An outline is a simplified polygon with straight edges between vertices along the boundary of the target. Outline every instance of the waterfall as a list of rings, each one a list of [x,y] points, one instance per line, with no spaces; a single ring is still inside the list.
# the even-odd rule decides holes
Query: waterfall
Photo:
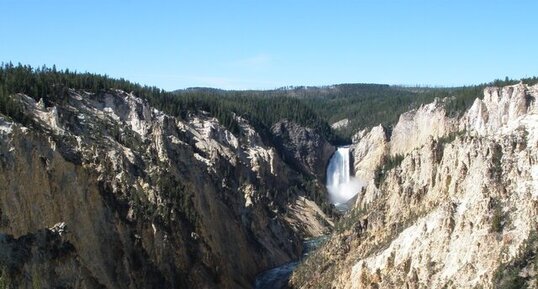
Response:
[[[327,181],[326,185],[329,193],[330,201],[337,206],[345,203],[355,196],[359,192],[361,185],[359,181],[355,178],[350,176],[350,147],[338,147],[336,151],[330,160],[327,169]]]
[[[330,160],[327,170],[327,187],[336,187],[340,184],[347,183],[350,177],[349,147],[339,147],[336,151]]]

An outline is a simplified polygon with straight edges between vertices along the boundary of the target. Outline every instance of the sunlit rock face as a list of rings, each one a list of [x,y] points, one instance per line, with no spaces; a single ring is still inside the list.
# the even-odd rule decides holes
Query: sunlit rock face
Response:
[[[297,270],[292,279],[295,288],[491,288],[513,284],[536,288],[536,262],[538,217],[538,112],[535,99],[538,95],[538,87],[519,84],[500,88],[494,87],[484,89],[484,99],[477,99],[469,110],[459,118],[450,118],[442,114],[443,108],[439,101],[401,117],[391,136],[382,137],[376,128],[357,134],[354,167],[363,169],[369,166],[377,166],[390,156],[399,154],[403,157],[376,182],[372,180],[360,194],[354,210],[348,214],[347,219],[319,252]],[[397,127],[408,127],[419,131],[409,131],[410,139],[405,139],[397,134]],[[430,127],[425,125],[428,121],[427,115],[432,116]],[[377,165],[374,161],[379,155],[383,155]],[[379,146],[374,145],[372,140],[376,140]],[[360,162],[372,162],[367,165]]]
[[[247,120],[237,117],[241,133],[233,134],[207,113],[197,111],[182,120],[157,110],[135,95],[116,90],[95,94],[71,90],[63,103],[50,103],[48,107],[25,95],[13,95],[14,100],[21,101],[31,122],[25,126],[0,115],[0,240],[0,259],[4,274],[16,288],[250,288],[256,273],[299,257],[302,238],[327,230],[325,217],[316,204],[306,199],[307,192],[287,190],[300,180],[302,173],[286,164],[275,147],[265,142]],[[297,195],[301,195],[312,212],[312,217],[298,217],[298,213],[287,208],[296,206]]]

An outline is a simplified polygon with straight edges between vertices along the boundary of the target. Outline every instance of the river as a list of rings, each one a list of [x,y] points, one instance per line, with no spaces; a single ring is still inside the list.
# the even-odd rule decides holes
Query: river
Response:
[[[257,276],[254,285],[254,289],[283,289],[287,288],[288,281],[293,271],[299,264],[300,260],[296,260],[271,269],[261,273]],[[309,253],[316,249],[328,239],[327,235],[314,238],[308,239],[303,242],[303,253],[301,259],[307,257]]]

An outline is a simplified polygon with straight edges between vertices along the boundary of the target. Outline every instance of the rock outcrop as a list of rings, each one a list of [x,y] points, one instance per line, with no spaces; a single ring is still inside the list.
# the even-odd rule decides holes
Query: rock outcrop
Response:
[[[283,157],[289,162],[304,172],[317,177],[321,182],[325,182],[326,167],[330,158],[336,149],[325,140],[317,132],[312,129],[302,127],[296,123],[287,120],[283,120],[273,125],[271,130],[275,137],[276,145],[280,148],[283,153]]]
[[[369,180],[374,178],[375,170],[380,163],[382,162],[384,157],[388,154],[389,148],[388,144],[389,140],[389,136],[387,135],[387,131],[383,126],[379,125],[369,130],[367,129],[363,130],[356,134],[353,138],[354,143],[352,152],[355,176],[361,180]]]
[[[0,251],[1,279],[18,288],[130,288],[250,288],[256,273],[300,256],[302,233],[294,230],[303,219],[289,217],[294,213],[288,211],[298,197],[305,198],[309,194],[297,186],[303,175],[284,162],[276,148],[264,142],[254,128],[244,119],[237,117],[241,132],[234,135],[205,112],[194,113],[181,120],[148,106],[147,102],[131,94],[120,91],[92,94],[81,91],[71,91],[61,103],[44,104],[24,95],[13,96],[24,105],[24,112],[31,121],[24,125],[0,116],[0,232]],[[317,228],[324,228],[328,223],[319,223],[324,218],[307,218],[306,222]],[[298,187],[291,193],[289,187]]]
[[[500,88],[492,87],[484,90],[484,99],[477,99],[472,107],[460,118],[447,118],[440,107],[433,110],[422,108],[401,118],[387,145],[385,139],[377,138],[389,155],[393,153],[403,155],[400,161],[385,171],[382,179],[370,182],[359,198],[354,209],[335,227],[337,231],[327,243],[300,266],[292,278],[294,288],[502,288],[507,285],[537,287],[538,213],[538,106],[534,100],[538,95],[538,87],[519,84]],[[358,145],[369,143],[380,128],[376,128],[358,140]],[[409,139],[395,136],[405,127],[422,131],[408,131]],[[375,145],[373,152],[361,147],[362,154],[380,155]],[[356,160],[356,166],[369,159],[363,157]],[[433,116],[430,126],[424,115]]]
[[[457,120],[452,118],[448,117],[444,107],[444,102],[438,99],[432,103],[423,105],[417,109],[404,113],[400,116],[399,120],[392,131],[390,139],[390,155],[404,155],[416,148],[421,146],[426,143],[432,138],[438,138],[447,135],[451,132],[457,130]]]
[[[432,139],[446,136],[453,132],[458,131],[458,120],[447,115],[444,104],[449,99],[441,100],[437,99],[432,103],[423,105],[418,108],[402,114],[394,128],[390,130],[379,125],[370,129],[365,129],[353,136],[353,153],[356,176],[362,180],[369,180],[375,177],[375,170],[388,158],[396,156],[402,156],[408,153],[414,149],[422,146]]]
[[[344,129],[348,127],[350,123],[349,119],[345,118],[345,119],[340,120],[330,125],[334,129]]]

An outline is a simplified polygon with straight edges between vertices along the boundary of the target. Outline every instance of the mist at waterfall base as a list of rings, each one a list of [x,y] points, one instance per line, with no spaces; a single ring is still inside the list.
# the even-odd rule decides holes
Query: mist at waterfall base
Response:
[[[357,195],[361,188],[362,188],[363,184],[360,180],[354,177],[350,177],[350,178],[347,182],[333,186],[327,186],[330,202],[337,206],[343,204],[347,202]]]
[[[350,175],[350,147],[339,147],[331,158],[327,170],[327,181],[326,186],[329,193],[329,198],[330,202],[337,206],[343,205],[356,196],[364,184],[357,178]]]

